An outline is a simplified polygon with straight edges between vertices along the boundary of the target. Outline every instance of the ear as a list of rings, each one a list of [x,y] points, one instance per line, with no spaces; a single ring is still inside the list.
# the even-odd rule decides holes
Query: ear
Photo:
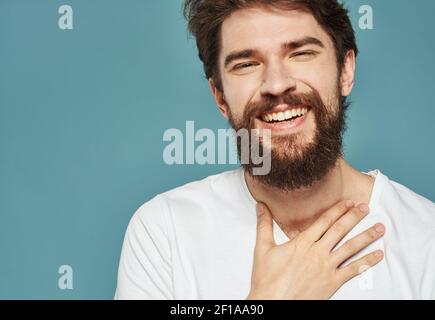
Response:
[[[219,110],[226,119],[228,119],[228,107],[223,94],[223,91],[219,90],[216,86],[213,80],[210,77],[209,82],[209,84],[211,92],[214,97]]]
[[[346,55],[340,79],[341,89],[341,95],[346,97],[349,96],[353,88],[354,84],[355,71],[356,61],[355,53],[353,50],[349,50]]]

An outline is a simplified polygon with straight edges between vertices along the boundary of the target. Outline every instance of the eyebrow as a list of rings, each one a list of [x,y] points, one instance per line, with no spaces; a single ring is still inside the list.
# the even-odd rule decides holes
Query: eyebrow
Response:
[[[231,63],[236,60],[253,57],[254,56],[258,54],[258,51],[253,49],[247,49],[241,51],[233,52],[226,56],[224,64],[224,67],[226,67]]]
[[[312,37],[305,37],[298,40],[291,41],[283,44],[282,47],[283,50],[291,50],[289,51],[295,50],[304,46],[312,44],[312,45],[316,45],[322,48],[326,48],[322,41],[316,38]],[[247,50],[237,51],[233,52],[227,55],[224,62],[224,67],[226,67],[231,63],[236,60],[252,57],[259,54],[258,50],[252,49],[245,49]]]
[[[312,37],[306,37],[301,39],[293,41],[283,44],[283,49],[292,50],[294,50],[302,47],[308,45],[316,45],[322,48],[325,48],[325,46],[322,41],[316,38]]]

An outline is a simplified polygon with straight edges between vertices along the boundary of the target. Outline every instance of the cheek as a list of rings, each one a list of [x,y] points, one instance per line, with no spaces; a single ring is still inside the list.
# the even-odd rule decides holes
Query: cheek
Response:
[[[318,66],[298,70],[299,73],[297,78],[300,85],[299,91],[310,91],[314,90],[317,91],[322,99],[322,102],[326,105],[327,109],[336,104],[338,98],[337,85],[338,84],[337,71],[334,66],[332,67],[329,65],[316,65]]]
[[[303,63],[296,63],[292,65],[292,72],[294,77],[298,80],[319,91],[322,96],[330,92],[332,88],[336,89],[336,84],[338,81],[338,73],[335,55],[332,50],[322,53],[316,60]]]
[[[334,64],[328,64],[319,69],[318,75],[315,79],[317,89],[324,101],[323,101],[326,105],[330,105],[331,102],[330,99],[337,99],[338,71],[335,62]]]
[[[238,117],[242,117],[246,107],[253,99],[255,95],[258,90],[258,85],[256,80],[254,76],[250,77],[247,76],[245,77],[223,78],[223,85],[225,100],[231,111],[234,116]]]
[[[324,97],[334,89],[335,91],[337,80],[337,76],[335,71],[330,68],[326,69],[314,68],[304,69],[300,74],[302,75],[298,79],[305,84],[311,88],[309,89],[314,89],[318,91],[321,96]]]

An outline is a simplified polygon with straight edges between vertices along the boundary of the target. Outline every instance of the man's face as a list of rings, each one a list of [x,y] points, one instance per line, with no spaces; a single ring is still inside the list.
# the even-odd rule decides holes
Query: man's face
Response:
[[[349,87],[343,89],[340,82],[335,49],[333,42],[311,14],[301,11],[292,11],[258,7],[236,11],[223,22],[221,33],[221,49],[219,57],[219,69],[222,82],[223,95],[221,108],[235,129],[271,129],[272,145],[263,147],[270,148],[272,153],[272,173],[263,182],[284,189],[291,190],[310,185],[324,176],[341,153],[341,138],[344,128],[344,112],[340,103],[340,97],[349,95]]]

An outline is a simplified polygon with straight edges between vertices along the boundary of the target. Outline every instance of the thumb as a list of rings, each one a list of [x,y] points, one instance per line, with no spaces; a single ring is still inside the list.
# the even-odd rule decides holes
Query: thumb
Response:
[[[264,252],[276,245],[273,234],[273,222],[272,215],[266,205],[262,203],[257,203],[256,209],[257,211],[257,226],[256,249],[257,252]]]

